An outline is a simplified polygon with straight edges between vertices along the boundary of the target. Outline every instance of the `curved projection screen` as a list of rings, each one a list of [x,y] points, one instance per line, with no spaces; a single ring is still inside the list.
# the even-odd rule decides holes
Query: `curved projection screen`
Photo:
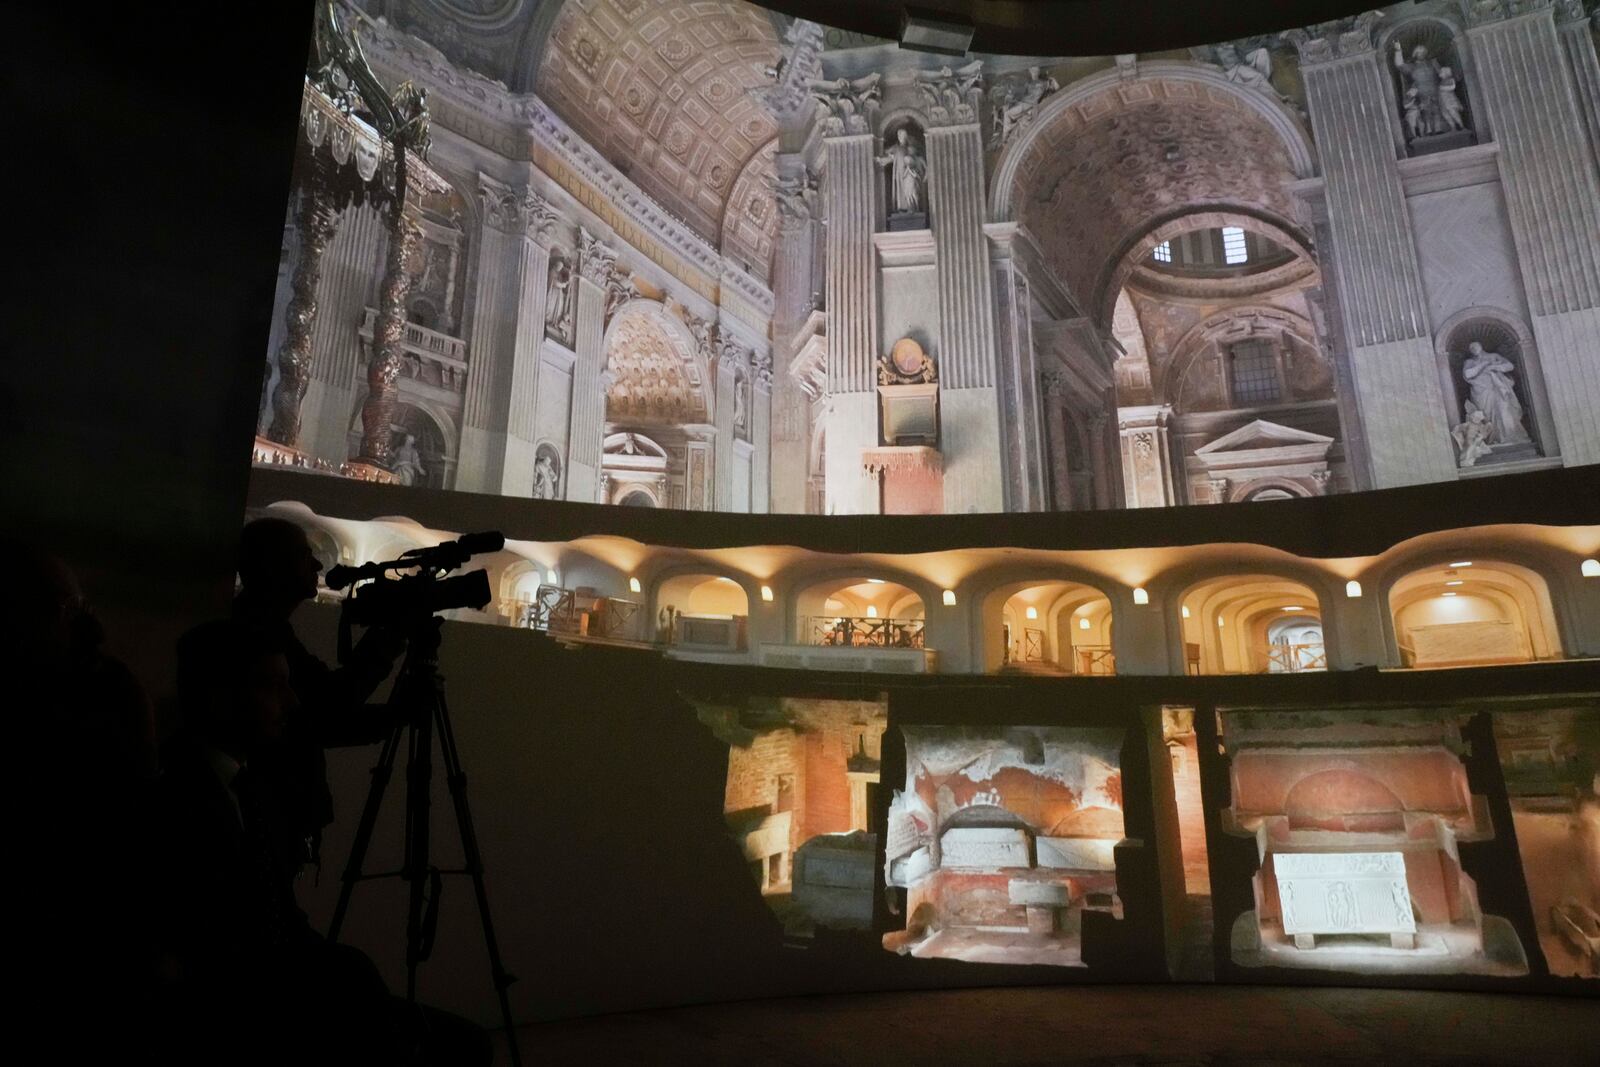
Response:
[[[1053,58],[930,56],[726,0],[572,0],[512,6],[504,17],[452,16],[448,4],[319,5],[259,419],[255,461],[436,489],[655,508],[841,515],[1112,509],[1311,496],[1600,462],[1600,122],[1594,37],[1582,5],[1570,0],[1507,19],[1497,5],[1407,4],[1309,29],[1138,56]]]

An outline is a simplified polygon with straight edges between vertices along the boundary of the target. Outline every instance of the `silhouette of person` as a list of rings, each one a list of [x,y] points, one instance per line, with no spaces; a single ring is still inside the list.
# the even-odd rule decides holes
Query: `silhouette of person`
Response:
[[[369,709],[364,703],[389,674],[404,644],[400,634],[380,626],[369,628],[343,665],[331,669],[297,639],[289,619],[301,604],[316,597],[321,567],[301,527],[280,518],[261,518],[248,523],[241,533],[238,569],[241,587],[234,601],[233,616],[261,628],[285,654],[298,706],[280,737],[258,760],[265,778],[271,779],[284,807],[284,830],[301,846],[302,862],[318,862],[322,830],[333,820],[332,796],[327,783],[325,747],[369,743],[381,740],[392,722],[380,709]]]

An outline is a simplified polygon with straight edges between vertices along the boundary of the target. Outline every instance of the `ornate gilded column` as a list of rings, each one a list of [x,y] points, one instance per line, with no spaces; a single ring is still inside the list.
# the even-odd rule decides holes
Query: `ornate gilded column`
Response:
[[[616,267],[616,252],[583,229],[579,230],[579,272],[574,334],[575,358],[566,499],[574,501],[599,502],[606,392],[603,346],[608,294]]]
[[[1476,0],[1468,5],[1469,35],[1478,77],[1478,98],[1499,149],[1499,167],[1536,345],[1563,462],[1568,466],[1600,462],[1600,383],[1595,339],[1600,338],[1600,177],[1579,99],[1582,86],[1576,84],[1547,0]]]
[[[421,237],[421,230],[402,204],[393,211],[373,341],[373,351],[367,367],[368,393],[361,410],[362,438],[357,462],[387,470],[391,459],[391,427],[398,398],[398,379],[402,361],[406,314],[406,298],[412,281],[413,259]]]
[[[1330,246],[1318,249],[1322,267],[1335,275],[1358,413],[1364,427],[1375,488],[1454,479],[1457,475],[1409,210],[1401,184],[1387,86],[1391,75],[1374,49],[1373,28],[1381,14],[1370,12],[1283,35],[1298,47],[1307,103],[1319,151],[1329,219]]]
[[[272,403],[273,414],[267,437],[277,443],[297,448],[301,426],[301,405],[311,378],[312,358],[312,332],[317,312],[317,291],[321,275],[323,258],[336,226],[337,213],[326,193],[313,183],[302,188],[296,222],[300,238],[299,252],[291,283],[291,296],[285,312],[286,335],[277,355],[279,379]]]

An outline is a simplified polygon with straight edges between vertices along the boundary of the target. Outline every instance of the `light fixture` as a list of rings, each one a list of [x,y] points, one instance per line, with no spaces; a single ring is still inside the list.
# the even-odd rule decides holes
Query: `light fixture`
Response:
[[[945,589],[942,593],[942,601],[945,606],[955,606],[957,602],[955,591],[950,589]]]
[[[1305,610],[1303,606],[1294,605],[1292,606],[1284,606],[1281,610],[1288,612],[1296,612]]]
[[[1456,568],[1469,567],[1473,565],[1471,561],[1459,561],[1448,564],[1452,568]]]
[[[1079,625],[1080,629],[1085,630],[1091,629],[1091,625],[1090,621],[1086,616],[1079,619]]]
[[[1459,595],[1455,592],[1445,592],[1440,595],[1443,597],[1455,597]]]
[[[1450,580],[1445,583],[1448,586],[1459,586],[1464,584],[1464,580],[1454,579],[1455,580]]]
[[[885,580],[876,578],[866,578],[867,583],[872,584],[885,584]]]
[[[547,569],[545,576],[547,584],[554,585],[560,584],[559,583],[557,572],[553,569]]]
[[[1224,617],[1220,615],[1217,618],[1217,624],[1219,628],[1224,628],[1226,625],[1226,621]]]
[[[869,605],[867,609],[867,617],[872,618],[878,617],[878,612],[875,605]]]
[[[1038,617],[1037,607],[1029,605],[1026,609],[1025,615],[1028,620],[1036,620]]]
[[[1585,577],[1600,577],[1600,559],[1590,558],[1582,561],[1581,568],[1581,574]]]
[[[769,585],[761,585],[760,592],[761,599],[765,602],[772,602],[774,599],[773,591]]]
[[[1144,587],[1140,586],[1134,588],[1132,592],[1133,602],[1137,605],[1146,605],[1149,601],[1149,595],[1147,591]]]
[[[629,577],[629,586],[630,592],[639,593],[643,590],[641,584],[637,577]]]
[[[1360,598],[1363,592],[1362,587],[1360,582],[1356,580],[1351,580],[1346,583],[1345,591],[1348,598]]]
[[[1181,609],[1181,617],[1187,619],[1191,617],[1191,611],[1187,605],[1183,605]]]

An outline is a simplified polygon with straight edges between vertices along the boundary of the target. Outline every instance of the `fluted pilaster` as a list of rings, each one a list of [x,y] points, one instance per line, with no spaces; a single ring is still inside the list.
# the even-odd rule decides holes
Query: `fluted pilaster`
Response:
[[[312,380],[305,399],[302,448],[333,464],[348,459],[348,440],[362,352],[359,331],[367,307],[375,301],[387,247],[385,216],[370,206],[351,206],[344,211],[325,254],[318,298],[319,313],[313,329]]]
[[[599,481],[604,425],[605,394],[603,341],[604,337],[606,290],[586,275],[579,278],[574,333],[575,362],[573,373],[573,396],[566,499],[576,501],[594,502],[599,500]]]
[[[827,267],[826,277],[829,348],[829,390],[831,394],[870,392],[874,387],[874,369],[878,353],[875,258],[872,240],[875,215],[876,173],[874,159],[874,141],[871,135],[831,137],[826,143]]]
[[[927,129],[929,206],[936,255],[941,351],[935,353],[944,387],[952,390],[995,385],[995,319],[989,269],[989,253],[983,227],[985,205],[982,138],[976,123]]]

